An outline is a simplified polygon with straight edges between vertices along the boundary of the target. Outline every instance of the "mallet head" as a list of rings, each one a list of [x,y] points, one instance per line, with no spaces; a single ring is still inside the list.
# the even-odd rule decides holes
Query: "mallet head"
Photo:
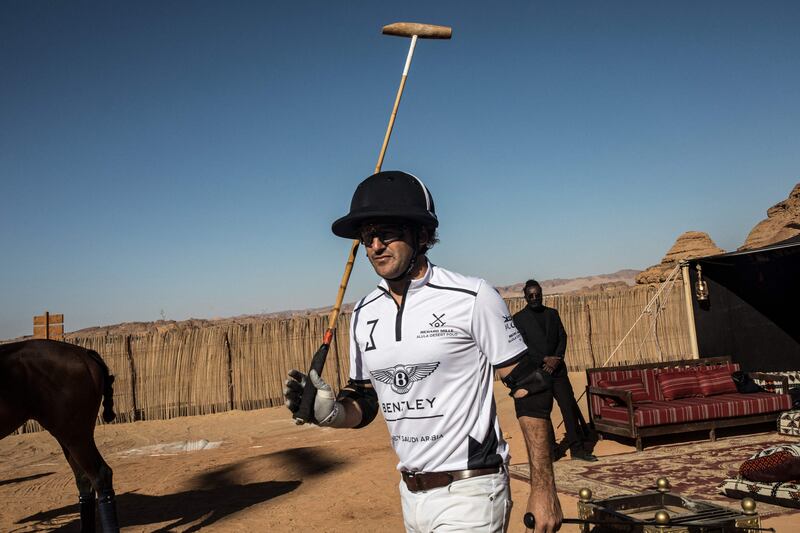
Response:
[[[421,39],[450,39],[452,35],[452,27],[418,23],[402,22],[399,22],[387,25],[382,28],[382,34],[406,37],[411,37],[416,36]]]

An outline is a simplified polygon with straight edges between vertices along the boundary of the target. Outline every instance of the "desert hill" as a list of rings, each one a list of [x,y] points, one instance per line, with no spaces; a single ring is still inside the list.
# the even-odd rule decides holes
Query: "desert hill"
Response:
[[[640,271],[631,269],[625,269],[613,273],[567,279],[558,278],[549,280],[539,280],[545,295],[549,295],[580,292],[591,292],[618,288],[634,285],[636,277]],[[503,298],[521,297],[524,285],[524,281],[508,286],[496,287]]]
[[[100,334],[111,335],[122,335],[142,333],[155,330],[162,332],[181,329],[189,329],[232,324],[242,324],[259,322],[271,318],[289,318],[299,316],[323,315],[328,313],[332,307],[290,310],[271,313],[247,315],[216,319],[202,319],[192,318],[184,321],[164,320],[149,322],[133,322],[87,328],[66,334],[68,339]],[[634,280],[639,271],[627,269],[613,273],[568,279],[539,280],[546,295],[603,290],[634,285]],[[524,281],[513,285],[496,287],[503,297],[522,297]],[[342,310],[347,313],[353,309],[353,302],[342,305]]]

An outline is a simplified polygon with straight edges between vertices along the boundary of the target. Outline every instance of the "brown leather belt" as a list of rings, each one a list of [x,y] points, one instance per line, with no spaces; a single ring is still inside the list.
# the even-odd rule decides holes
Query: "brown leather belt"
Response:
[[[416,492],[425,491],[449,485],[454,481],[461,480],[473,477],[497,473],[500,471],[500,467],[491,467],[493,468],[471,469],[455,471],[431,472],[413,472],[401,471],[402,478],[410,492]]]

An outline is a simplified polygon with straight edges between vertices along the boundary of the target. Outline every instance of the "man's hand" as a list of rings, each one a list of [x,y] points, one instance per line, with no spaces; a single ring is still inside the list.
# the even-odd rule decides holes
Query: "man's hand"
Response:
[[[341,413],[340,405],[336,401],[330,386],[319,376],[315,370],[311,370],[308,377],[317,390],[314,405],[314,410],[312,422],[321,426],[332,425]],[[285,404],[294,415],[298,410],[300,406],[307,376],[298,370],[293,369],[289,371],[284,390]]]
[[[559,501],[555,490],[543,490],[535,492],[532,490],[529,496],[527,507],[527,512],[533,514],[535,519],[535,530],[525,528],[527,532],[532,531],[536,533],[551,533],[559,530],[563,517]]]
[[[557,370],[562,362],[562,358],[555,356],[548,356],[543,358],[543,364],[544,362],[543,370],[550,374]]]

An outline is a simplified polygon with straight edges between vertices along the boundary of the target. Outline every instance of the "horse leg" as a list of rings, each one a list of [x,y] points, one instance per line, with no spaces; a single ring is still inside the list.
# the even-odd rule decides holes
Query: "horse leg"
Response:
[[[1,439],[9,435],[22,425],[23,425],[28,418],[27,414],[23,411],[19,409],[16,409],[2,398],[0,398],[0,439]]]
[[[102,533],[119,533],[119,527],[116,510],[116,505],[112,479],[113,474],[112,470],[103,459],[96,447],[91,431],[86,438],[63,444],[71,458],[90,482],[98,497],[98,507]]]
[[[79,501],[81,533],[95,533],[95,513],[96,499],[94,489],[89,478],[71,456],[67,448],[62,445],[62,450],[73,472],[79,492]]]

